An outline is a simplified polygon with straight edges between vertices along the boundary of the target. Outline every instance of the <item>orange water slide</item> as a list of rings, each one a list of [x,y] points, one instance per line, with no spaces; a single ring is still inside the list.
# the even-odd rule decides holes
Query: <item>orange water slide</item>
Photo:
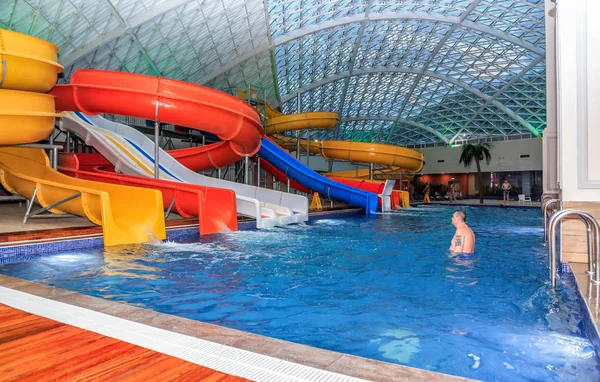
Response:
[[[251,106],[228,94],[205,87],[189,83],[137,74],[96,70],[79,69],[73,74],[69,85],[57,85],[50,93],[56,96],[56,109],[62,111],[79,111],[89,114],[107,113],[137,117],[209,132],[214,134],[227,143],[219,146],[221,152],[231,156],[253,155],[260,149],[261,139],[264,134],[259,113]],[[210,149],[206,149],[206,156],[210,154]]]

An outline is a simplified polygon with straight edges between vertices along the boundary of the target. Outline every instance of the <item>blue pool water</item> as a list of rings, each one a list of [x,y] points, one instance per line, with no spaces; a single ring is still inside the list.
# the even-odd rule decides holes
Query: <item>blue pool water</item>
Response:
[[[476,255],[454,256],[447,250],[454,230],[450,223],[453,210],[447,207],[421,207],[397,213],[337,220],[320,220],[310,224],[207,236],[187,243],[169,243],[71,252],[44,256],[30,261],[0,265],[1,273],[155,310],[340,352],[488,381],[565,380],[589,381],[600,380],[599,364],[592,345],[581,333],[580,310],[572,282],[561,280],[558,294],[551,293],[547,281],[546,250],[542,242],[543,229],[539,210],[484,208],[466,208],[469,223],[477,236]]]

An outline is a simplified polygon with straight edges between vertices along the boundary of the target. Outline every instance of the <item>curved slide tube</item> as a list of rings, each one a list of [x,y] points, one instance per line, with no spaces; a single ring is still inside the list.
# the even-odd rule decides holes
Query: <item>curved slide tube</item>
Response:
[[[237,213],[256,219],[257,228],[264,228],[276,225],[282,225],[300,222],[308,220],[308,201],[306,197],[203,176],[188,169],[161,149],[160,154],[160,178],[168,180],[200,185],[204,186],[225,188],[235,191],[236,197]],[[81,136],[87,144],[91,145],[115,166],[115,170],[126,174],[147,177],[153,177],[154,159],[154,143],[142,133],[128,126],[106,120],[97,116],[87,116],[81,113],[64,113],[61,122],[61,128]]]
[[[116,184],[154,189],[159,190],[162,194],[164,210],[170,209],[185,218],[198,217],[200,235],[222,232],[224,229],[234,231],[238,229],[235,195],[234,191],[217,188],[207,187],[163,180],[145,178],[117,173],[102,169],[113,166],[106,159],[99,154],[85,154],[61,153],[59,160],[59,169],[62,173],[80,179]]]
[[[124,115],[157,121],[209,132],[228,142],[228,148],[239,156],[253,155],[259,150],[262,137],[264,133],[258,112],[249,105],[234,97],[216,90],[189,83],[137,74],[96,70],[80,70],[71,75],[70,85],[58,85],[49,93],[56,96],[56,109],[60,111],[78,111],[92,115],[103,113]]]
[[[378,199],[378,195],[340,184],[317,173],[304,165],[268,138],[263,138],[259,155],[284,172],[286,176],[297,181],[306,187],[327,197],[345,202],[350,205],[364,208],[367,214],[377,211]]]
[[[310,142],[310,152],[313,154],[318,154],[328,159],[342,160],[356,162],[371,163],[388,166],[392,168],[386,171],[395,172],[401,170],[405,172],[419,172],[422,168],[424,164],[424,160],[423,153],[417,150],[399,146],[373,143],[329,140]],[[296,139],[278,135],[274,137],[279,145],[288,150],[296,150]],[[301,140],[300,145],[303,152],[307,151],[307,144],[306,140]],[[355,171],[350,171],[342,172],[349,177],[356,177]],[[345,177],[336,172],[327,175],[341,177]],[[368,170],[363,170],[368,174]]]
[[[13,90],[0,90],[0,145],[11,145],[31,143],[37,142],[49,136],[54,128],[54,119],[59,115],[54,112],[54,97],[50,95],[37,93]]]
[[[320,130],[327,129],[331,129],[335,127],[339,121],[339,114],[334,112],[309,112],[293,114],[286,114],[278,112],[271,108],[269,104],[266,104],[266,131],[267,135],[281,134],[288,131],[299,130],[316,129]]]
[[[0,28],[0,88],[44,93],[53,88],[59,73],[63,72],[63,67],[57,63],[58,47],[51,43],[32,36]]]
[[[0,28],[0,145],[8,145],[33,143],[43,139],[50,135],[54,127],[55,110],[54,99],[51,95],[41,94],[51,90],[56,81],[57,74],[63,71],[63,67],[57,63],[57,55],[58,49],[55,45],[43,40],[27,35]]]
[[[160,192],[141,188],[128,187],[76,179],[62,174],[50,168],[48,158],[42,149],[0,147],[0,181],[5,188],[12,193],[31,199],[36,189],[36,199],[39,204],[45,207],[81,192],[81,195],[50,210],[55,213],[69,213],[86,217],[94,223],[102,226],[105,246],[147,242],[156,239],[166,239],[165,225],[162,206],[163,202]]]

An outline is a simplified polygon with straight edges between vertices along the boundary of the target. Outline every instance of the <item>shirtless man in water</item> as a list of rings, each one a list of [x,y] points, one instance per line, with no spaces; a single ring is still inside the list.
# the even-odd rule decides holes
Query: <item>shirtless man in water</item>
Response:
[[[466,221],[466,215],[464,211],[456,211],[452,217],[452,223],[456,228],[456,232],[454,236],[451,241],[450,250],[456,253],[474,253],[475,247],[475,237],[473,231],[467,226]]]

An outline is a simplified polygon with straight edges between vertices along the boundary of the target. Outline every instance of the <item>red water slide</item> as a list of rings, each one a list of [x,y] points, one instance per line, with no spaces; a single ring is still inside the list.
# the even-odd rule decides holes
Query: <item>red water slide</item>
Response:
[[[101,154],[83,154],[61,153],[59,163],[59,170],[67,175],[77,178],[108,183],[156,189],[162,192],[165,211],[171,206],[171,210],[186,218],[199,217],[199,234],[206,234],[222,232],[225,227],[230,230],[238,230],[236,207],[236,200],[234,191],[223,189],[148,178],[143,178],[134,176],[115,173],[112,165]]]
[[[259,113],[250,105],[228,94],[209,88],[189,83],[137,74],[97,70],[85,70],[79,69],[72,75],[69,85],[56,85],[50,93],[56,96],[56,109],[62,111],[79,111],[89,114],[110,113],[148,119],[170,124],[178,125],[213,133],[226,143],[214,147],[220,150],[220,155],[253,155],[260,149],[261,139],[264,134]],[[211,149],[204,149],[207,160],[210,153]]]

